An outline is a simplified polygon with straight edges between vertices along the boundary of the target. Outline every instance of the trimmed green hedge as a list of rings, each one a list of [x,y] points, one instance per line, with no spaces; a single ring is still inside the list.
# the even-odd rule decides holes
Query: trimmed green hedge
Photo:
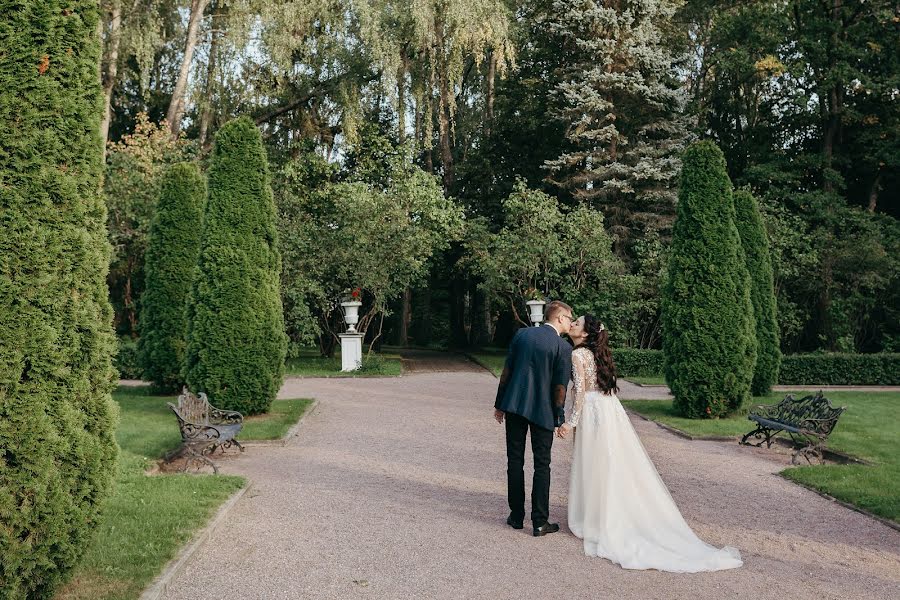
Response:
[[[171,167],[163,176],[159,200],[149,234],[148,248],[145,254],[145,290],[142,296],[142,307],[140,325],[139,358],[145,379],[152,382],[157,392],[177,392],[183,381],[181,373],[185,360],[187,325],[187,301],[199,255],[206,188],[205,180],[196,164],[180,163]]]
[[[856,354],[826,353],[787,355],[783,357],[778,383],[782,385],[900,385],[900,353]],[[663,356],[660,350],[621,348],[612,350],[619,377],[659,376],[663,371]]]
[[[664,356],[661,350],[621,348],[611,350],[616,367],[617,375],[623,377],[658,376],[663,373]]]
[[[676,219],[673,228],[666,283],[663,289],[661,309],[665,377],[674,397],[674,406],[680,415],[690,418],[717,418],[742,407],[749,399],[757,351],[754,315],[750,292],[750,279],[737,226],[731,183],[728,177],[723,153],[712,141],[701,141],[689,147],[683,155]]]
[[[211,403],[224,409],[237,410],[247,415],[267,412],[282,383],[287,345],[280,292],[280,265],[274,201],[269,182],[267,159],[260,132],[252,120],[243,117],[228,123],[217,132],[208,174],[208,196],[203,223],[203,237],[188,310],[188,339],[185,379],[192,390],[208,393]]]
[[[855,354],[831,353],[786,355],[782,359],[779,381],[781,385],[900,385],[900,353]]]
[[[138,380],[142,379],[143,370],[139,361],[139,357],[138,342],[127,335],[125,336],[120,336],[118,340],[118,350],[113,362],[114,367],[116,368],[121,379],[134,379]]]
[[[736,214],[736,222],[741,239],[751,283],[751,298],[754,312],[757,349],[757,358],[750,392],[755,396],[767,395],[778,378],[778,372],[781,359],[772,266],[768,241],[757,201],[748,190],[736,190],[733,196]]]
[[[116,469],[115,408],[110,395],[116,377],[111,360],[116,348],[106,277],[110,254],[104,201],[100,193],[103,164],[100,128],[102,97],[99,77],[101,5],[95,0],[24,0],[0,3],[0,279],[0,596],[3,600],[50,599],[92,542]]]

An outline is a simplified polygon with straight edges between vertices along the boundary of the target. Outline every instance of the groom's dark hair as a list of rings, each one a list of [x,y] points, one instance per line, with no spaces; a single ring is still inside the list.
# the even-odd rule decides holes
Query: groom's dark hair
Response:
[[[549,322],[557,316],[561,312],[568,312],[571,316],[572,308],[567,304],[558,300],[554,300],[548,304],[545,310],[545,321]]]

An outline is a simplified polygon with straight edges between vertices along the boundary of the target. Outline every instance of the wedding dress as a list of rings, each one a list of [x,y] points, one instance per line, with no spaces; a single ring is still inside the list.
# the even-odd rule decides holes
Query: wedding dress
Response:
[[[573,409],[568,423],[575,428],[574,453],[570,482],[568,513],[569,528],[583,543],[586,555],[606,558],[627,569],[653,569],[672,572],[713,571],[740,567],[742,563],[739,552],[729,547],[718,549],[700,540],[688,526],[643,446],[616,394],[601,393],[597,384],[595,359],[588,348],[577,348],[572,355],[574,388]]]

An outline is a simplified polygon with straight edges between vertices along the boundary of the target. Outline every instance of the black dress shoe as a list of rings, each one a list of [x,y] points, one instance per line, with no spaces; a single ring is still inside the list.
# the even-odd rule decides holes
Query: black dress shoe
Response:
[[[523,520],[515,520],[511,514],[507,519],[507,524],[513,528],[519,530],[523,529],[524,525],[523,524]]]
[[[535,527],[533,531],[533,536],[538,537],[543,536],[552,533],[558,532],[560,528],[558,523],[546,523],[539,527]]]

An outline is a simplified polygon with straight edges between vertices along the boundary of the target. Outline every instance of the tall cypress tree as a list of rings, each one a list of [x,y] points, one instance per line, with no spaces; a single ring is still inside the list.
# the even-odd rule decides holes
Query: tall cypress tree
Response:
[[[105,207],[99,191],[102,171],[101,96],[98,73],[100,43],[97,35],[100,13],[97,0],[0,0],[0,183],[0,599],[49,598],[86,549],[114,474],[117,447],[114,438],[115,408],[110,395],[116,377],[110,361],[115,348],[106,280],[109,258]]]
[[[181,372],[185,360],[187,323],[186,318],[187,302],[199,253],[203,212],[206,190],[205,182],[197,166],[189,162],[173,165],[164,175],[159,200],[149,234],[148,248],[145,257],[145,290],[142,296],[139,349],[144,376],[160,391],[176,391],[181,381]]]
[[[688,418],[718,417],[739,408],[748,400],[756,357],[755,325],[750,294],[750,280],[736,224],[732,189],[721,150],[713,142],[705,141],[693,145],[684,154],[677,211],[662,307],[664,365],[666,380],[673,392],[675,409]]]
[[[562,67],[556,92],[559,104],[555,115],[567,124],[568,148],[556,159],[547,163],[553,170],[552,179],[570,193],[603,210],[607,226],[621,241],[616,247],[617,252],[624,253],[628,243],[646,229],[667,230],[671,224],[676,196],[675,182],[680,166],[679,158],[687,139],[687,125],[681,113],[686,99],[674,71],[675,59],[665,41],[665,29],[675,12],[676,4],[673,0],[623,0],[614,3],[597,0],[555,0],[550,27],[557,37],[566,64]]]
[[[781,358],[773,275],[768,240],[757,201],[749,191],[741,189],[734,192],[734,200],[737,224],[751,280],[751,297],[755,319],[757,348],[757,360],[751,387],[753,395],[765,395],[777,381]]]
[[[243,117],[227,124],[217,132],[208,175],[208,197],[205,212],[202,244],[188,312],[188,348],[185,372],[187,382],[194,390],[207,392],[212,402],[220,407],[253,414],[267,411],[281,384],[287,345],[280,293],[280,266],[275,213],[266,156],[259,130],[249,118]]]

